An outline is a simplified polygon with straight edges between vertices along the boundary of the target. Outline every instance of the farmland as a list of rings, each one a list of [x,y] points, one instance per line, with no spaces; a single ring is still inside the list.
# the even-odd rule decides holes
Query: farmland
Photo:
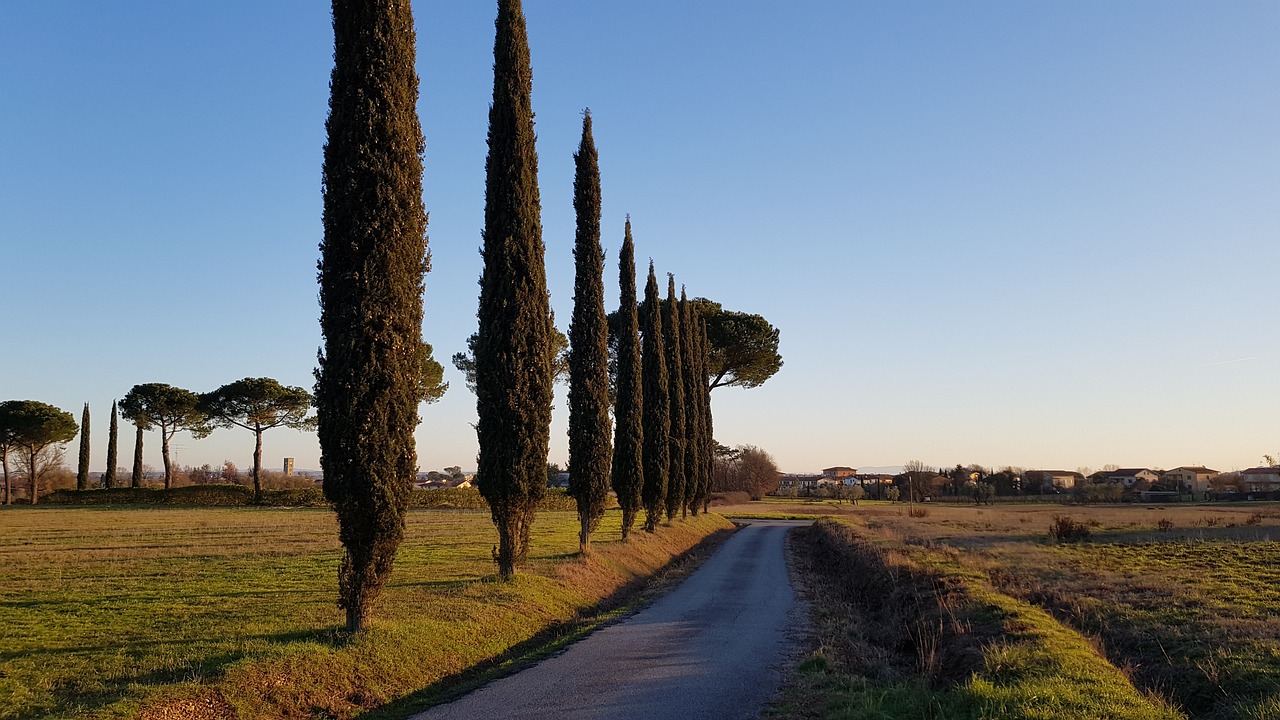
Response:
[[[551,627],[573,628],[584,616],[728,524],[716,515],[687,520],[620,544],[616,514],[607,515],[597,536],[598,551],[585,560],[577,557],[576,515],[570,512],[541,512],[534,527],[529,568],[512,583],[495,583],[491,549],[495,535],[487,512],[451,510],[413,511],[407,517],[406,539],[368,631],[354,640],[337,633],[336,576],[340,553],[333,512],[318,509],[204,508],[49,508],[0,511],[0,599],[6,616],[0,632],[0,718],[71,717],[351,717],[366,709],[410,697],[483,661],[499,657]]]
[[[1150,718],[1259,719],[1280,717],[1280,511],[1269,505],[1123,506],[917,506],[914,517],[906,505],[825,506],[840,522],[820,524],[821,538],[796,543],[807,563],[820,641],[777,712],[817,717],[1056,718]],[[725,511],[794,516],[814,513],[823,503],[758,503]],[[1061,543],[1049,537],[1050,524],[1063,515],[1088,530],[1087,540]],[[896,637],[883,629],[896,624],[915,630]],[[884,608],[911,608],[910,618]]]

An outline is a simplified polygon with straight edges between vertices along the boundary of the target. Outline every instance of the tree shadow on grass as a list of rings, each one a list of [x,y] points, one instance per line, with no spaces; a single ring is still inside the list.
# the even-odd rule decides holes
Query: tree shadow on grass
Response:
[[[130,698],[139,697],[138,686],[146,688],[192,681],[204,683],[219,678],[230,665],[252,655],[249,651],[216,652],[145,672],[58,678],[53,680],[50,692],[54,701],[48,705],[26,709],[5,716],[14,720],[33,720],[51,715],[79,716]],[[351,642],[351,636],[341,628],[330,628],[299,630],[281,633],[245,636],[244,641],[277,644],[309,642],[340,648]],[[0,662],[43,655],[49,657],[103,653],[121,649],[120,645],[94,645],[0,653]],[[146,642],[130,644],[127,649],[133,656],[145,656],[164,652],[166,648],[199,644],[199,639],[185,638],[177,640]]]

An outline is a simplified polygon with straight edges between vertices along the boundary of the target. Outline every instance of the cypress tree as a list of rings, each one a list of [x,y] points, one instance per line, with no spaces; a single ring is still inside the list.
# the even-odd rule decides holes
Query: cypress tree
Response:
[[[149,427],[145,422],[140,419],[136,423],[136,434],[134,455],[131,479],[131,487],[136,488],[142,488],[143,471],[143,450],[144,430]]]
[[[77,491],[88,490],[90,455],[90,412],[89,405],[86,401],[84,405],[80,427],[80,442],[77,481]]]
[[[612,485],[622,512],[622,538],[628,538],[637,513],[641,506],[641,493],[644,482],[642,396],[642,372],[636,290],[634,250],[629,217],[626,222],[624,239],[619,258],[620,315],[621,321],[617,346],[617,370],[615,416],[616,427],[612,469]]]
[[[423,275],[429,268],[422,190],[423,137],[417,113],[418,81],[415,70],[415,34],[410,3],[391,0],[333,0],[334,58],[323,165],[323,236],[319,269],[321,328],[324,338],[315,385],[325,495],[335,507],[344,554],[339,572],[339,605],[345,612],[348,631],[359,631],[393,567],[394,555],[404,535],[404,509],[417,469],[414,435],[421,396]]]
[[[106,468],[102,480],[102,487],[107,488],[114,487],[116,475],[116,466],[118,462],[118,412],[117,403],[113,401],[109,426],[109,433],[106,462]]]
[[[597,153],[591,131],[591,117],[588,109],[584,112],[582,137],[575,161],[574,204],[577,220],[574,254],[576,271],[573,314],[569,331],[569,461],[570,471],[569,494],[575,498],[580,522],[580,552],[587,552],[591,534],[603,515],[609,487],[610,431],[608,384],[608,327],[604,304],[604,258],[600,238],[601,192]]]
[[[663,338],[668,379],[668,392],[670,416],[669,451],[670,466],[665,506],[668,521],[673,520],[684,504],[685,480],[686,420],[681,333],[681,319],[675,292],[674,276],[668,273],[668,292],[666,305],[662,308],[663,318]]]
[[[685,483],[683,500],[681,504],[682,515],[692,510],[696,516],[697,510],[694,500],[698,492],[700,474],[699,457],[700,450],[701,408],[700,396],[694,384],[697,376],[697,359],[701,346],[695,347],[691,306],[688,302],[684,287],[682,285],[679,305],[681,321],[682,363],[681,369],[686,409],[685,444]]]
[[[500,538],[495,558],[501,578],[509,580],[526,557],[536,505],[545,492],[553,382],[552,323],[545,275],[531,90],[532,82],[525,20],[520,0],[499,0],[494,51],[494,89],[489,118],[481,288],[478,313],[479,326],[475,348],[479,490],[488,503]]]
[[[663,512],[670,469],[670,432],[671,426],[669,389],[662,330],[662,309],[653,264],[651,259],[645,293],[645,311],[642,351],[642,364],[644,447],[643,459],[644,479],[642,498],[646,513],[645,528],[647,532],[654,532]]]
[[[700,498],[704,512],[709,511],[715,445],[713,416],[711,404],[711,387],[709,383],[710,345],[706,322],[702,321],[698,331],[702,348],[699,358],[704,365],[699,375],[699,386],[702,420],[701,435],[701,458],[702,474],[700,480]]]

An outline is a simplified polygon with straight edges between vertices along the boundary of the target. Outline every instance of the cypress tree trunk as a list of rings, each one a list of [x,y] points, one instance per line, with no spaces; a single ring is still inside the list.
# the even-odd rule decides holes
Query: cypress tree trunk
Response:
[[[634,250],[629,217],[626,222],[624,239],[619,258],[619,275],[621,324],[618,341],[615,417],[616,428],[611,481],[622,512],[622,537],[627,540],[641,504],[641,493],[644,482],[643,449],[642,389],[641,384],[642,371],[636,289]]]
[[[413,432],[418,423],[423,277],[429,266],[421,180],[424,143],[417,114],[418,80],[415,70],[415,34],[410,3],[396,0],[333,0],[334,56],[323,170],[323,237],[319,270],[321,324],[324,340],[315,389],[325,495],[335,507],[344,554],[339,572],[339,605],[346,613],[346,628],[353,633],[364,628],[370,608],[387,579],[404,532],[404,508],[418,467]]]
[[[502,579],[510,579],[527,556],[530,531],[537,503],[545,492],[553,375],[551,347],[553,329],[545,275],[531,90],[532,82],[525,20],[519,0],[499,0],[494,51],[494,89],[489,119],[483,247],[484,265],[478,311],[479,328],[475,345],[479,490],[488,503],[500,538],[495,561]]]
[[[692,309],[682,286],[679,306],[681,321],[682,360],[681,377],[683,384],[686,411],[685,442],[685,490],[681,508],[682,516],[691,511],[697,516],[696,497],[700,480],[700,469],[698,460],[700,452],[701,407],[700,396],[694,384],[697,376],[697,360],[701,346],[694,346]]]
[[[651,260],[645,292],[645,328],[642,348],[644,444],[643,462],[644,478],[642,497],[646,513],[645,531],[654,532],[663,512],[667,492],[668,474],[670,470],[670,417],[669,388],[664,352],[662,328],[662,310],[653,265]]]
[[[143,438],[144,428],[142,424],[136,425],[136,435],[133,466],[132,471],[131,486],[134,488],[142,488],[143,466]]]
[[[102,487],[107,488],[114,487],[116,474],[116,466],[118,462],[118,416],[117,403],[113,401],[109,429],[109,433],[106,462],[107,466],[102,479]]]
[[[587,553],[591,536],[603,515],[609,484],[610,454],[610,431],[608,385],[608,326],[604,303],[604,258],[600,239],[601,193],[597,153],[592,135],[591,115],[588,109],[584,112],[582,138],[575,159],[574,203],[577,219],[574,254],[576,270],[573,315],[569,331],[569,461],[570,473],[569,494],[575,498],[580,522],[580,552]]]
[[[669,273],[667,302],[663,310],[663,337],[668,379],[668,392],[670,413],[669,456],[670,466],[665,506],[668,521],[673,520],[684,504],[686,438],[687,434],[684,386],[682,374],[683,363],[681,341],[682,328],[680,314],[675,294],[674,278]]]
[[[90,454],[90,414],[89,405],[86,401],[84,405],[80,429],[81,435],[77,479],[77,491],[88,490]]]

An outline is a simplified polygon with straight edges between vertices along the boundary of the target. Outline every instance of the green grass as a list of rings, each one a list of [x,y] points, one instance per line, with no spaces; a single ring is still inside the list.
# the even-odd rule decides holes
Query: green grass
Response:
[[[419,691],[507,651],[551,627],[573,621],[728,524],[718,516],[703,516],[620,544],[616,514],[607,516],[597,537],[597,552],[585,560],[576,556],[576,516],[568,512],[541,512],[533,529],[533,552],[527,570],[512,583],[496,583],[490,550],[497,537],[485,511],[411,511],[393,576],[376,608],[370,630],[351,640],[337,632],[336,577],[340,551],[332,512],[318,509],[212,508],[170,509],[51,508],[6,510],[0,514],[0,604],[6,621],[0,625],[0,718],[145,717],[346,717]]]

